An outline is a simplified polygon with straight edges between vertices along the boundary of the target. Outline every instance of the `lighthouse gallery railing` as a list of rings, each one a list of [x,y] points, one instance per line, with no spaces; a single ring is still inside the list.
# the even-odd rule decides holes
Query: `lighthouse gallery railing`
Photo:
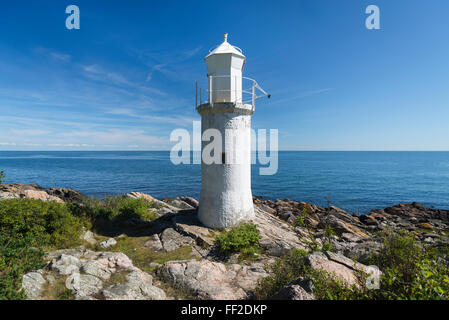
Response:
[[[195,82],[195,106],[197,107],[205,103],[209,103],[212,107],[214,103],[222,102],[243,103],[251,105],[254,111],[255,106],[255,100],[259,98],[267,96],[269,99],[271,95],[265,92],[254,79],[246,77],[241,77],[242,83],[238,83],[239,76],[223,75],[208,75],[208,88],[204,89],[198,85],[198,81]],[[231,87],[231,77],[234,77],[234,88],[226,89],[218,89],[214,88],[214,83],[217,80],[229,79],[229,87]]]

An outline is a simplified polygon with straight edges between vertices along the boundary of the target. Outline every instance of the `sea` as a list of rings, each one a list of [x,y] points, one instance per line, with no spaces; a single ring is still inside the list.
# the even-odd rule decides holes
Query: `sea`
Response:
[[[257,163],[252,165],[252,191],[254,196],[259,196],[265,199],[288,199],[316,204],[322,206],[333,205],[352,213],[365,214],[376,208],[383,208],[399,203],[418,202],[429,207],[444,209],[449,209],[449,152],[375,152],[279,151],[278,156],[278,169],[275,175],[260,175],[260,168],[268,166]],[[198,199],[201,187],[201,166],[197,164],[182,164],[176,165],[170,162],[170,151],[0,151],[0,168],[5,174],[4,183],[38,184],[45,188],[56,187],[73,188],[89,196],[102,197],[135,191],[147,193],[159,199],[180,196],[191,196]]]

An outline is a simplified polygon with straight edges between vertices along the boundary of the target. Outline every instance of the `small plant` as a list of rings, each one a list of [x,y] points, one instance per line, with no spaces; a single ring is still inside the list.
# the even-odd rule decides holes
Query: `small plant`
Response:
[[[215,243],[219,251],[223,254],[228,255],[234,253],[240,253],[247,256],[250,254],[254,255],[255,253],[259,252],[259,246],[260,232],[254,224],[245,224],[233,228],[229,231],[222,234],[217,237]]]
[[[293,227],[303,227],[307,226],[305,224],[304,217],[300,215],[298,215],[296,220],[293,224]]]
[[[260,246],[250,246],[252,247],[243,248],[240,252],[238,260],[240,262],[244,261],[242,260],[250,261],[254,260],[258,256],[261,251],[259,247]]]
[[[332,201],[332,197],[330,194],[326,197],[325,198],[327,205],[326,209],[330,208],[331,206]]]
[[[312,252],[320,251],[321,249],[319,244],[316,240],[312,238],[309,242],[309,240],[304,240],[304,242],[306,246],[309,253],[314,253]]]
[[[328,225],[325,227],[324,234],[327,238],[329,238],[336,235],[335,231],[333,229],[330,225]]]
[[[306,227],[305,218],[308,214],[307,208],[305,206],[300,213],[298,215],[296,220],[293,224],[294,227]]]
[[[332,242],[327,241],[323,243],[321,250],[323,251],[327,251],[332,252],[334,251],[334,247],[332,243]]]
[[[0,186],[3,182],[3,180],[5,176],[4,173],[4,171],[0,171]]]
[[[328,251],[332,252],[334,251],[334,247],[332,241],[331,242],[331,237],[335,236],[336,234],[332,227],[329,225],[325,227],[324,233],[325,239],[322,245],[321,251]]]

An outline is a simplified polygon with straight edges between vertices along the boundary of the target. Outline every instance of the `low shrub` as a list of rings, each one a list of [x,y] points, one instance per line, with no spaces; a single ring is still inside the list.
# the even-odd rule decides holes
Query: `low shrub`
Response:
[[[447,248],[432,249],[422,245],[409,233],[404,231],[397,233],[391,233],[387,234],[384,244],[379,253],[371,256],[367,262],[378,266],[383,273],[380,283],[380,290],[371,290],[366,293],[368,299],[417,300],[438,300],[442,299],[447,300],[449,297],[449,267],[447,259]]]
[[[220,253],[227,255],[235,253],[240,253],[244,256],[253,256],[259,252],[259,246],[260,232],[254,224],[250,224],[246,223],[234,228],[222,234],[217,237],[215,243]]]
[[[256,299],[268,299],[276,293],[290,282],[299,278],[307,278],[312,280],[314,288],[314,294],[317,299],[325,299],[338,300],[353,299],[359,294],[356,286],[349,288],[339,279],[321,270],[315,270],[308,266],[305,257],[309,254],[305,250],[293,249],[288,254],[281,257],[270,267],[270,275],[259,280],[258,284],[255,291],[255,295]]]
[[[29,235],[18,238],[19,237],[10,237],[0,233],[0,300],[12,300],[27,299],[26,295],[24,291],[21,287],[23,274],[29,271],[41,268],[43,265],[43,258],[44,254],[43,250],[31,247],[34,239]]]
[[[69,246],[80,243],[79,236],[85,223],[83,221],[72,215],[67,205],[51,201],[47,202],[34,199],[7,199],[0,202],[0,233],[7,238],[20,240],[27,238],[32,246],[49,246],[58,248]]]
[[[255,291],[256,299],[268,299],[291,281],[303,277],[311,279],[314,285],[314,294],[317,299],[342,300],[347,299],[358,300],[447,300],[449,296],[449,264],[447,255],[449,248],[428,248],[421,245],[411,234],[404,232],[387,234],[384,243],[379,253],[373,255],[363,263],[377,265],[382,272],[380,279],[380,287],[376,289],[370,289],[365,285],[368,275],[361,272],[357,273],[359,287],[354,286],[349,287],[339,280],[324,271],[315,270],[307,266],[305,257],[308,253],[304,251],[294,249],[287,255],[280,258],[272,265],[270,275],[260,280]]]
[[[258,285],[254,293],[257,299],[267,299],[271,297],[283,287],[287,285],[289,282],[298,278],[305,274],[306,269],[304,258],[308,253],[305,251],[297,249],[293,249],[287,254],[278,259],[270,268],[270,275],[259,280]]]
[[[92,198],[85,200],[83,204],[72,204],[72,211],[74,215],[88,218],[93,222],[98,219],[115,220],[120,220],[134,218],[138,218],[146,221],[158,218],[152,208],[154,204],[142,198],[129,198],[122,196],[112,196],[104,199]]]
[[[34,199],[9,199],[0,201],[0,299],[25,299],[26,295],[21,288],[23,274],[29,271],[42,268],[44,252],[41,247],[54,248],[69,247],[81,243],[79,237],[85,224],[83,220],[72,215],[68,207],[64,204],[53,202],[46,202]]]

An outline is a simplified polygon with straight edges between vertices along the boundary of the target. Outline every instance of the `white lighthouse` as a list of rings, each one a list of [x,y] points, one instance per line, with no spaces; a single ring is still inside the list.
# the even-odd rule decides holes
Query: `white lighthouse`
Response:
[[[213,50],[205,58],[208,71],[207,103],[202,103],[201,98],[202,93],[200,88],[200,104],[197,103],[197,110],[202,118],[201,124],[202,138],[202,183],[198,216],[201,222],[208,227],[219,228],[233,226],[254,217],[254,212],[251,187],[251,116],[254,112],[255,88],[259,89],[266,95],[253,79],[242,77],[242,72],[246,59],[241,50],[227,42],[227,34],[224,33],[224,42]],[[214,136],[210,140],[216,139],[217,132],[221,147],[221,154],[213,154],[214,162],[205,159],[205,151],[209,151],[207,137]],[[243,78],[250,84],[250,88],[246,90],[241,87]],[[216,149],[211,153],[217,153]]]

